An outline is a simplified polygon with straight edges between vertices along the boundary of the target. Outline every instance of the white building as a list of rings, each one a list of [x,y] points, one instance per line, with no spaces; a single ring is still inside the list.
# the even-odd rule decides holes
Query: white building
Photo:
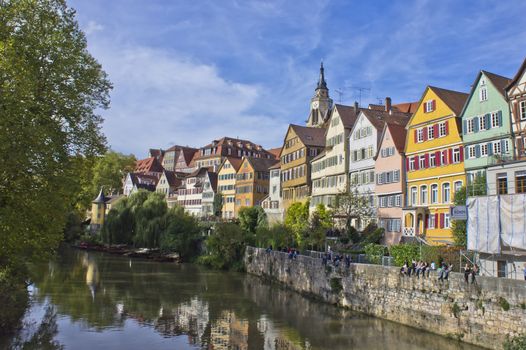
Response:
[[[262,200],[262,207],[267,215],[267,217],[269,224],[275,223],[279,223],[283,222],[284,218],[284,209],[282,203],[281,180],[280,181],[281,172],[280,167],[280,163],[277,163],[269,168],[270,172],[269,189],[269,195]]]
[[[151,173],[147,174],[139,173],[128,173],[124,181],[123,192],[125,196],[129,196],[134,193],[141,189],[153,192],[155,191],[161,175],[161,173]]]
[[[521,193],[526,193],[526,160],[520,161],[512,161],[494,165],[487,168],[486,176],[487,188],[487,195],[501,195]]]
[[[207,171],[203,179],[202,207],[202,212],[201,217],[209,217],[215,215],[214,208],[214,199],[217,192],[217,173],[213,172]]]
[[[177,199],[178,205],[182,206],[188,213],[197,217],[201,217],[203,212],[202,208],[203,192],[204,185],[208,176],[208,168],[201,168],[188,175],[182,185],[178,190]]]

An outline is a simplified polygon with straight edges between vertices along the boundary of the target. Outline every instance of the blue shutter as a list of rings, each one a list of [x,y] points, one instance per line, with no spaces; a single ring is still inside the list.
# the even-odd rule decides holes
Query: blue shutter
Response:
[[[506,141],[507,140],[503,139],[500,141],[501,145],[501,154],[506,154],[505,145],[506,145]]]
[[[489,156],[493,155],[493,147],[492,142],[488,142],[487,144],[488,150],[488,155],[491,155]]]
[[[474,132],[478,132],[479,130],[479,117],[475,117],[473,120],[474,126]]]
[[[486,131],[487,129],[488,131],[491,127],[491,125],[490,114],[489,113],[484,116],[485,120]]]
[[[480,145],[476,145],[475,148],[475,154],[476,158],[479,158],[481,156]]]
[[[497,113],[498,113],[498,124],[500,128],[503,124],[502,123],[502,111],[499,110]]]
[[[463,134],[467,134],[467,120],[463,120]]]

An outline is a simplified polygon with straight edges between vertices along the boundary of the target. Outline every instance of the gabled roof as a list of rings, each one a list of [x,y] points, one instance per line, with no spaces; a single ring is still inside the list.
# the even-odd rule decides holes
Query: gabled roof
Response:
[[[390,123],[386,123],[386,129],[388,129],[391,135],[393,142],[394,143],[396,148],[399,153],[403,153],[404,151],[407,131],[403,125],[394,124]]]
[[[398,110],[399,112],[410,113],[414,113],[418,109],[419,103],[420,102],[409,102],[405,103],[401,103],[392,105],[392,109],[394,110]]]
[[[154,191],[160,177],[160,173],[142,173],[132,172],[134,173],[129,173],[129,175],[132,181],[132,184],[136,186],[137,188],[141,188],[146,189],[150,191]]]
[[[217,173],[213,172],[208,172],[208,175],[211,186],[214,192],[217,192],[217,183],[218,177]]]
[[[282,150],[282,147],[276,147],[278,148],[273,148],[268,150],[268,152],[272,154],[276,159],[279,158]]]
[[[170,187],[176,187],[180,185],[183,178],[183,176],[181,176],[181,174],[188,175],[183,173],[165,170],[164,173],[168,183]]]
[[[445,89],[432,86],[427,87],[432,90],[458,117],[461,113],[465,103],[469,95],[466,93],[450,90]]]
[[[307,146],[319,146],[317,147],[325,146],[325,128],[307,127],[291,124],[290,123],[289,128],[293,129],[296,134],[303,144]]]
[[[359,107],[357,111],[354,106],[350,106],[338,104],[334,104],[334,108],[338,113],[340,117],[345,128],[349,129],[353,129],[352,128],[357,119],[358,113],[360,109]]]
[[[361,111],[367,118],[376,129],[380,132],[382,131],[386,123],[390,123],[405,126],[408,122],[411,115],[410,113],[394,112],[395,111],[388,112],[384,110],[361,109]]]
[[[145,159],[139,160],[137,160],[136,163],[134,171],[136,173],[157,172],[161,172],[164,170],[158,159],[154,157],[150,157]]]
[[[482,70],[481,72],[487,77],[503,97],[506,98],[506,88],[511,81],[511,79],[506,77]]]
[[[275,169],[280,169],[281,167],[281,163],[279,160],[278,162],[270,167],[269,168],[270,170]]]
[[[279,162],[279,161],[275,159],[257,158],[249,157],[244,158],[249,162],[254,170],[255,171],[268,171],[270,167],[274,165]]]
[[[193,158],[196,153],[198,154],[199,149],[188,147],[179,147],[180,151],[181,152],[185,162],[187,165],[191,162]]]
[[[243,161],[243,159],[242,158],[232,157],[228,156],[230,157],[225,157],[218,168],[217,170],[218,174],[227,160],[232,166],[236,172],[238,171]]]
[[[506,87],[506,91],[509,91],[512,86],[516,84],[526,69],[526,58],[525,58],[519,69],[514,77],[511,81]]]

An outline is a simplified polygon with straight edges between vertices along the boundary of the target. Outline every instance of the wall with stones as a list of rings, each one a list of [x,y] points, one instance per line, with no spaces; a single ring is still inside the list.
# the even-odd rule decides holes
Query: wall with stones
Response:
[[[248,273],[280,282],[298,292],[318,298],[326,302],[349,308],[353,310],[457,339],[484,347],[501,349],[507,335],[514,336],[526,332],[526,281],[477,276],[476,284],[465,284],[463,274],[451,273],[448,281],[439,282],[435,273],[428,278],[404,277],[399,274],[399,268],[365,264],[352,264],[348,269],[343,263],[338,267],[322,265],[322,259],[300,256],[290,261],[286,253],[276,252],[267,253],[264,249],[248,247],[245,256],[245,264]]]

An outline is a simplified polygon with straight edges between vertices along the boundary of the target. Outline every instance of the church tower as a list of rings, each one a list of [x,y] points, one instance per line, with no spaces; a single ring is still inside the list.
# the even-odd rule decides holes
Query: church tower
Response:
[[[324,75],[324,69],[322,61],[320,68],[320,73],[319,78],[315,92],[314,96],[311,99],[310,108],[310,112],[307,124],[308,127],[322,127],[328,116],[329,111],[331,110],[333,101],[329,96],[329,90],[326,83]]]

